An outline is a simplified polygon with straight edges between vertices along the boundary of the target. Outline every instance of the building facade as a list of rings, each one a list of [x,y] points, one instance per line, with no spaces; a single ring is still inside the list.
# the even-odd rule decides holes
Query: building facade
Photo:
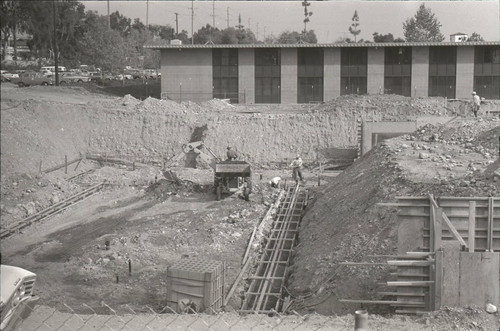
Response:
[[[414,43],[318,44],[271,45],[262,44],[246,45],[149,45],[144,47],[161,50],[162,97],[177,101],[205,101],[213,98],[230,99],[232,103],[259,104],[281,103],[286,104],[323,102],[346,94],[395,94],[412,97],[434,96],[463,99],[470,98],[473,90],[486,99],[500,99],[500,42],[447,42]]]

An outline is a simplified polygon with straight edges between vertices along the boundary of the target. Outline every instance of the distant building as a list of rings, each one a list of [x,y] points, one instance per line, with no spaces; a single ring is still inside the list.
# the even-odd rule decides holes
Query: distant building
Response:
[[[450,35],[450,42],[464,42],[468,40],[468,35],[463,33],[455,33]]]
[[[488,99],[500,99],[500,42],[430,42],[376,43],[298,44],[171,45],[166,43],[159,45],[146,45],[145,48],[161,50],[161,87],[162,97],[178,101],[204,101],[214,98],[229,99],[234,103],[254,104],[277,103],[287,104],[321,102],[346,94],[395,94],[412,97],[437,96],[451,98],[470,98],[472,90]]]
[[[31,55],[31,51],[28,45],[28,43],[29,39],[21,38],[20,38],[16,40],[16,44],[17,52],[18,59],[25,59],[30,57]],[[8,41],[6,49],[6,59],[9,60],[13,59],[14,53],[14,42],[11,36]],[[3,44],[2,46],[2,55],[3,53]]]

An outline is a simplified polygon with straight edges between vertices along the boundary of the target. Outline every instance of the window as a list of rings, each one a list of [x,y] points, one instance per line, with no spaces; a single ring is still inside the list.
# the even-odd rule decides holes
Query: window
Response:
[[[406,96],[411,96],[411,71],[412,51],[411,47],[385,47],[384,84],[384,93],[389,94],[396,94]]]
[[[323,101],[323,81],[324,53],[322,48],[298,48],[298,94],[297,101],[298,103],[321,102]]]
[[[451,98],[455,98],[456,92],[456,59],[457,47],[448,46],[429,47],[429,96],[437,96]]]
[[[352,94],[367,94],[367,47],[353,47],[351,48],[341,48],[341,95]]]
[[[255,103],[281,103],[281,56],[280,49],[276,49],[255,49]]]
[[[480,97],[482,97],[489,99],[500,99],[500,46],[475,46],[474,83],[474,89]]]
[[[213,71],[213,98],[226,99],[230,99],[231,103],[239,103],[238,82],[238,49],[212,49]]]

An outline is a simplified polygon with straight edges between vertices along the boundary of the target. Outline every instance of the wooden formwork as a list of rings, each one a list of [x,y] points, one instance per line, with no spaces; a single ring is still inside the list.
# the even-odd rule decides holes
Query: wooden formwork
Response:
[[[442,306],[482,305],[487,302],[498,305],[500,300],[500,197],[441,197],[436,199],[430,195],[426,197],[399,197],[397,203],[381,203],[381,205],[398,207],[398,254],[385,264],[398,268],[389,275],[397,277],[397,281],[388,281],[385,285],[395,289],[387,292],[381,291],[377,292],[383,299],[377,300],[340,299],[341,302],[359,303],[386,304],[396,307],[397,313],[422,313],[438,309]],[[349,262],[345,265],[370,265],[374,263],[355,263]]]
[[[500,252],[500,197],[440,197],[436,199],[430,197],[399,197],[396,205],[399,209],[398,214],[399,223],[398,236],[398,253],[403,254],[409,251],[434,251],[440,248],[443,242],[457,240],[470,252],[480,252],[489,251]]]

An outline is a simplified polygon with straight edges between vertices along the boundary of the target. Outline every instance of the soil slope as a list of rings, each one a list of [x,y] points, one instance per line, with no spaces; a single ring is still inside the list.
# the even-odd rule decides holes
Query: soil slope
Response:
[[[315,190],[313,202],[309,205],[302,223],[299,237],[301,242],[294,260],[293,272],[289,282],[289,288],[296,297],[295,309],[312,310],[327,314],[352,311],[357,306],[338,303],[338,298],[372,299],[378,284],[386,278],[387,272],[383,267],[349,267],[337,265],[343,261],[373,261],[373,255],[395,254],[397,242],[397,219],[395,208],[377,207],[377,202],[394,202],[396,196],[419,196],[431,193],[437,196],[500,196],[500,172],[498,158],[498,144],[500,133],[500,120],[492,117],[476,120],[457,119],[441,126],[425,126],[413,134],[391,139],[379,145],[360,159],[326,186]],[[370,307],[373,312],[380,307]]]

